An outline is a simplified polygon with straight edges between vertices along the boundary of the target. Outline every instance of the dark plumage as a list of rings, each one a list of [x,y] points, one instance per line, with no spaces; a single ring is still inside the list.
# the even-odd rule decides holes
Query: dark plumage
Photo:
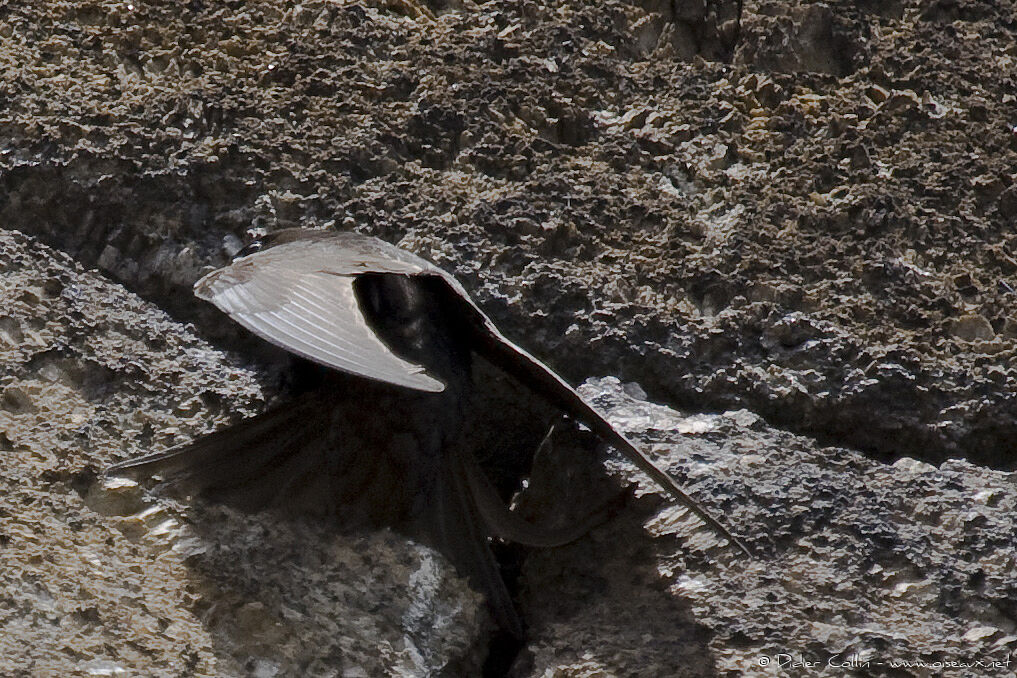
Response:
[[[111,473],[157,474],[187,483],[205,494],[253,509],[276,505],[330,513],[341,510],[345,519],[393,526],[429,540],[486,594],[501,627],[518,636],[522,630],[486,541],[492,535],[531,545],[547,546],[568,542],[582,535],[590,525],[550,533],[523,522],[506,507],[485,478],[471,452],[457,443],[466,397],[472,387],[471,360],[475,352],[576,419],[619,450],[679,502],[744,551],[744,547],[555,373],[504,337],[452,276],[423,259],[380,240],[359,234],[291,229],[269,234],[241,252],[232,264],[207,275],[194,285],[196,296],[211,302],[255,334],[299,356],[329,368],[367,378],[356,394],[342,393],[334,381],[298,397],[294,402],[171,450],[115,465]],[[399,406],[399,419],[380,426],[363,414],[365,401],[376,411]],[[418,392],[393,403],[393,390],[383,383]],[[356,400],[361,416],[349,416],[349,401]]]

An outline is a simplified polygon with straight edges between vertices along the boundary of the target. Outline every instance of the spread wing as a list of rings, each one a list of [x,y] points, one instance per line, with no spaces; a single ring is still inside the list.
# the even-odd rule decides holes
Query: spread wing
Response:
[[[379,339],[364,318],[353,285],[357,274],[373,272],[413,275],[441,274],[432,265],[390,245],[374,239],[350,234],[350,237],[310,242],[289,242],[245,257],[200,279],[193,287],[197,296],[214,304],[237,322],[260,337],[306,359],[345,372],[417,390],[436,392],[444,391],[444,383],[425,373],[425,367],[399,358]]]
[[[583,400],[580,394],[545,364],[511,341],[500,332],[493,322],[469,297],[463,288],[450,276],[444,276],[452,299],[457,299],[461,313],[468,320],[472,330],[473,350],[532,390],[558,406],[565,412],[586,424],[594,433],[613,446],[677,501],[696,515],[715,532],[749,555],[748,549],[721,523],[682,490],[673,479],[658,467],[599,412]]]

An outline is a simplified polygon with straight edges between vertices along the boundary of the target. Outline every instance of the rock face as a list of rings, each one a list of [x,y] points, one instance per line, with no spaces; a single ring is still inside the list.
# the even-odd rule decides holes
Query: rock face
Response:
[[[153,306],[22,235],[0,234],[0,271],[5,302],[0,379],[0,448],[4,499],[0,503],[0,590],[3,596],[0,643],[3,675],[302,675],[317,676],[432,675],[444,670],[473,675],[486,653],[487,622],[479,598],[455,574],[441,556],[389,533],[343,537],[326,525],[277,520],[270,515],[251,516],[149,493],[130,481],[98,476],[112,461],[141,454],[263,406],[266,392],[253,373],[229,360]]]
[[[524,675],[784,675],[842,675],[851,669],[865,675],[1006,675],[1014,670],[1017,536],[1012,517],[1017,506],[1014,474],[983,470],[959,460],[936,467],[906,458],[888,466],[848,449],[818,446],[811,440],[767,427],[747,410],[688,416],[627,394],[616,379],[588,380],[583,392],[616,422],[660,454],[657,460],[710,502],[759,557],[748,561],[716,546],[684,511],[663,505],[655,491],[647,488],[629,513],[572,546],[531,556],[526,563],[524,603],[533,636]],[[531,482],[527,499],[534,506],[555,502],[577,484],[575,454],[555,457]],[[623,482],[643,482],[626,462],[609,462],[610,474]],[[588,466],[591,479],[602,473]]]
[[[773,674],[786,654],[803,665],[784,670],[836,674],[830,656],[871,662],[858,673],[1005,675],[1013,668],[947,664],[1002,661],[1015,649],[1014,469],[1017,464],[1017,315],[1017,134],[1013,2],[661,2],[628,0],[537,2],[419,0],[191,2],[56,0],[0,8],[0,389],[0,674],[286,675],[477,674],[491,632],[478,601],[435,554],[391,534],[340,536],[321,526],[246,516],[99,479],[103,466],[255,413],[276,397],[275,359],[189,294],[194,279],[238,250],[245,228],[304,225],[353,228],[400,243],[456,273],[504,330],[575,382],[610,374],[647,390],[595,380],[588,390],[757,549],[759,560],[737,559],[688,526],[647,488],[617,519],[574,546],[530,554],[519,572],[519,599],[532,636],[514,661],[487,664],[494,675]],[[593,505],[636,477],[618,462],[603,474],[590,441],[574,430],[557,436],[553,455],[539,457],[520,505],[536,515]],[[513,420],[529,445],[552,413],[503,389]],[[472,430],[493,463],[505,442]],[[947,663],[938,667],[889,667],[897,660]],[[649,402],[725,415],[686,415]],[[508,488],[519,470],[493,469]]]

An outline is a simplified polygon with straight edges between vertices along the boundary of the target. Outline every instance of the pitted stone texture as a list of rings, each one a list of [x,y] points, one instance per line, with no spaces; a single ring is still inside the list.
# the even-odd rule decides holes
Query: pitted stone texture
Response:
[[[686,512],[666,505],[633,467],[620,459],[608,462],[611,475],[625,482],[639,482],[641,497],[630,510],[577,544],[531,556],[524,570],[523,607],[531,624],[532,642],[516,668],[516,675],[549,676],[782,675],[779,654],[815,663],[805,674],[840,676],[851,661],[869,662],[865,675],[930,675],[920,667],[891,671],[892,661],[972,663],[936,675],[1010,675],[1004,665],[980,670],[974,661],[1017,661],[1017,623],[1013,614],[1017,591],[1017,530],[1012,519],[1017,506],[1017,477],[954,460],[936,467],[909,459],[883,465],[847,449],[818,446],[814,441],[766,427],[757,416],[744,411],[689,416],[629,395],[616,379],[588,380],[582,393],[607,411],[612,421],[655,451],[655,460],[684,482],[689,491],[745,541],[757,557],[749,559],[723,547]],[[556,457],[530,484],[529,509],[537,512],[570,491],[559,478],[568,470],[596,479],[602,474],[571,451]]]
[[[261,410],[268,392],[251,370],[229,360],[150,304],[19,233],[0,232],[0,282],[3,343],[0,347],[0,459],[0,672],[5,675],[306,676],[471,674],[483,657],[488,623],[480,601],[438,554],[393,535],[343,536],[322,524],[283,521],[272,515],[251,515],[151,494],[129,480],[100,478],[101,470],[114,461],[145,453]]]
[[[1014,468],[1017,415],[1010,388],[1017,378],[1017,238],[1012,229],[1015,175],[1013,2],[733,0],[624,0],[539,2],[255,0],[240,3],[56,0],[7,3],[0,15],[0,221],[39,235],[182,317],[237,345],[237,332],[190,299],[189,286],[207,266],[222,265],[247,228],[333,225],[400,241],[459,274],[499,324],[572,380],[610,373],[641,383],[656,399],[699,409],[751,409],[777,424],[886,457],[904,454],[934,463],[956,456],[1001,468]]]

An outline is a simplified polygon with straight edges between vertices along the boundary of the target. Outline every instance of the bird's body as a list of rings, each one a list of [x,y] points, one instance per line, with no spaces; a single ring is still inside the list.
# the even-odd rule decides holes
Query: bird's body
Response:
[[[577,538],[588,526],[553,533],[524,524],[501,501],[460,439],[472,386],[472,357],[474,352],[593,429],[722,535],[734,539],[551,370],[504,337],[454,278],[425,260],[378,239],[356,234],[292,229],[269,235],[226,266],[197,281],[194,291],[259,336],[317,364],[366,379],[327,377],[320,387],[298,396],[293,402],[180,447],[118,465],[112,470],[179,478],[205,494],[252,509],[273,506],[341,515],[344,524],[388,525],[434,544],[485,594],[500,625],[515,636],[522,630],[486,540],[493,535],[530,544],[551,545]]]

